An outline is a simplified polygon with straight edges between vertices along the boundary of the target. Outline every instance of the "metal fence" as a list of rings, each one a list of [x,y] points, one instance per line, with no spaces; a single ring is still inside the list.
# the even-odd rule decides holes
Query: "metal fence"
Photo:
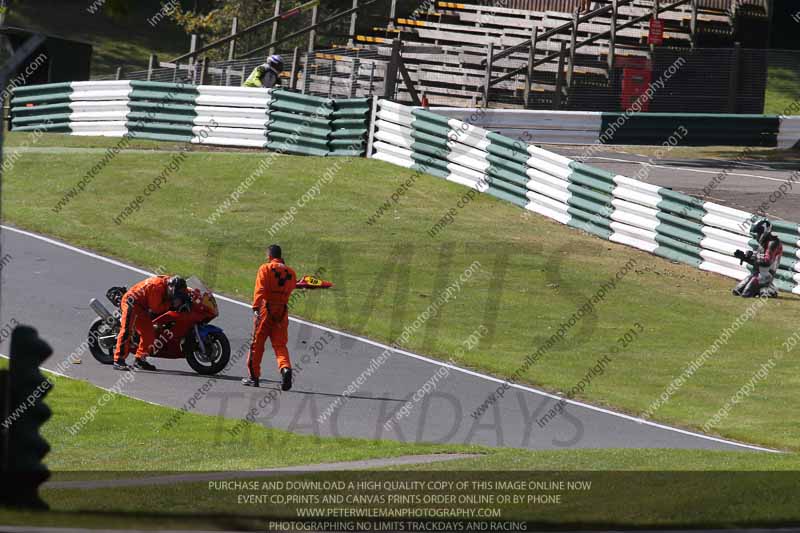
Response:
[[[282,79],[282,87],[296,90],[305,94],[330,97],[357,97],[383,95],[384,79],[388,57],[384,51],[373,49],[338,48],[299,54],[292,51],[281,51],[286,63]],[[263,58],[202,63],[184,64],[125,73],[124,79],[230,86],[241,86],[255,67],[264,63]]]
[[[751,49],[683,49],[656,48],[651,57],[645,54],[622,60],[610,73],[604,61],[597,59],[597,65],[576,67],[572,85],[561,87],[561,98],[556,98],[558,62],[542,65],[535,74],[528,109],[623,111],[636,101],[650,112],[688,112],[749,113],[778,112],[782,101],[794,102],[800,94],[800,52]],[[283,87],[318,96],[341,97],[384,96],[391,52],[390,47],[377,45],[369,48],[342,48],[299,54],[295,63],[292,52],[284,53],[287,63]],[[479,107],[484,105],[485,68],[479,64],[483,56],[479,48],[464,46],[458,52],[431,47],[436,53],[425,53],[419,48],[401,54],[409,79],[420,96],[424,95],[432,106]],[[203,75],[202,63],[128,73],[124,79],[183,82],[213,85],[241,85],[260,60],[237,60],[208,63]],[[501,108],[524,107],[524,74],[493,86],[489,92],[488,107]],[[396,74],[397,81],[389,96],[396,101],[410,104],[413,100],[402,75]],[[501,75],[512,67],[501,61],[495,67],[493,77]]]
[[[483,0],[477,3],[483,5],[509,8],[514,9],[536,11],[545,11],[549,10],[554,11],[571,12],[579,2],[576,0]],[[766,10],[768,7],[768,0],[700,0],[699,5],[702,8],[721,10],[734,10],[743,5],[751,5],[759,7]],[[593,5],[603,3],[592,1]]]

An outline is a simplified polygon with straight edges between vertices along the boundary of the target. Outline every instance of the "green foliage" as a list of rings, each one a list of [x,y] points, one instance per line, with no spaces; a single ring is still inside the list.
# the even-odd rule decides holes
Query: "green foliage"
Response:
[[[121,20],[127,17],[131,11],[131,4],[129,0],[107,0],[104,6],[104,10],[108,16],[115,20]]]
[[[124,0],[109,0],[102,11],[92,14],[87,11],[89,0],[26,0],[25,2],[17,1],[11,4],[6,21],[8,25],[20,27],[91,43],[93,47],[92,66],[92,76],[112,75],[120,65],[127,72],[146,69],[150,54],[154,53],[162,60],[168,60],[189,49],[189,40],[171,20],[164,20],[154,28],[146,21],[160,9],[160,0],[140,0],[135,3]]]
[[[232,18],[238,17],[239,29],[243,29],[263,20],[273,17],[275,13],[275,2],[267,2],[256,0],[211,0],[201,10],[183,7],[172,14],[172,18],[188,35],[197,34],[206,43],[230,35]],[[347,43],[349,28],[349,17],[345,17],[335,23],[318,30],[318,46],[327,47]],[[300,14],[280,21],[278,37],[293,33],[311,24],[311,9]],[[272,24],[238,40],[239,50],[246,51],[268,43],[272,35]],[[352,0],[326,0],[319,5],[319,21],[323,20],[352,7]],[[308,37],[304,35],[279,45],[279,50],[289,50],[296,46],[304,46]],[[281,4],[281,13],[306,3],[308,0],[284,0]],[[366,9],[370,13],[380,13],[384,21],[388,12],[380,2]],[[364,28],[375,21],[362,11],[359,23],[359,28]],[[222,59],[227,50],[222,47],[208,55],[214,59]]]

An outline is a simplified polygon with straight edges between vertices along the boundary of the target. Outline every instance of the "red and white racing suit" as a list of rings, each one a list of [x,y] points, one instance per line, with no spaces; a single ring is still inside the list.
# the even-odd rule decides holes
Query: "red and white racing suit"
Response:
[[[773,296],[777,296],[777,291],[772,285],[779,266],[783,251],[783,247],[779,238],[774,235],[770,235],[767,240],[765,246],[760,246],[754,258],[753,264],[754,268],[753,273],[745,278],[737,285],[736,289],[744,295],[753,296],[760,294],[767,290],[774,292]]]

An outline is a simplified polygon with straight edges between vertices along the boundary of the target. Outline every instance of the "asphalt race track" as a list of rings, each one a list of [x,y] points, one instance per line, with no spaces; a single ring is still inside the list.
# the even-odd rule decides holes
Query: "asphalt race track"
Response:
[[[540,449],[585,448],[686,448],[736,450],[764,450],[697,434],[571,401],[563,414],[541,428],[534,422],[556,403],[557,397],[528,387],[514,386],[476,421],[470,415],[503,381],[450,365],[448,378],[439,381],[436,391],[414,406],[410,414],[388,429],[383,424],[439,370],[443,364],[412,353],[395,351],[333,415],[320,422],[318,418],[370,365],[370,361],[386,349],[384,345],[295,319],[291,321],[289,346],[297,373],[294,390],[281,394],[271,348],[267,347],[262,376],[270,380],[259,389],[241,387],[240,380],[246,373],[243,358],[225,374],[212,379],[213,387],[197,401],[193,411],[241,420],[252,407],[258,423],[302,433],[418,441],[460,443]],[[146,272],[55,241],[3,226],[2,251],[13,259],[2,269],[2,324],[13,319],[36,328],[55,350],[45,367],[53,369],[83,342],[94,315],[87,302],[94,296],[105,302],[104,293],[112,285],[130,285],[147,276]],[[122,393],[142,400],[180,408],[210,379],[194,373],[184,361],[154,360],[160,371],[153,373],[137,372],[133,381],[122,388]],[[227,332],[234,356],[247,342],[251,326],[250,305],[220,298],[221,314],[215,323]],[[110,389],[123,374],[97,363],[87,351],[80,365],[70,365],[67,375]],[[333,339],[315,358],[308,347],[322,337]],[[0,346],[0,353],[9,354],[7,339]],[[223,441],[234,437],[221,435]],[[263,400],[270,394],[274,401]]]

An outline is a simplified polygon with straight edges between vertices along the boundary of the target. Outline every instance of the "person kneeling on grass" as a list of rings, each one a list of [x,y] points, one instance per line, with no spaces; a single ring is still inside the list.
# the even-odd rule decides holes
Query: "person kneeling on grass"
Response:
[[[292,367],[287,347],[288,339],[288,301],[297,284],[297,276],[294,270],[283,263],[281,246],[274,244],[268,247],[267,262],[262,264],[258,271],[255,284],[253,307],[254,317],[254,328],[250,351],[247,358],[247,365],[249,377],[242,380],[243,386],[259,387],[260,367],[267,338],[271,339],[272,346],[276,357],[282,380],[281,389],[288,392],[292,386]]]
[[[753,266],[753,272],[742,280],[732,291],[733,295],[745,297],[777,297],[778,292],[773,282],[783,253],[783,247],[781,241],[772,231],[772,224],[765,218],[752,225],[750,232],[751,236],[759,243],[757,252],[737,250],[733,255],[743,263],[747,263]]]

